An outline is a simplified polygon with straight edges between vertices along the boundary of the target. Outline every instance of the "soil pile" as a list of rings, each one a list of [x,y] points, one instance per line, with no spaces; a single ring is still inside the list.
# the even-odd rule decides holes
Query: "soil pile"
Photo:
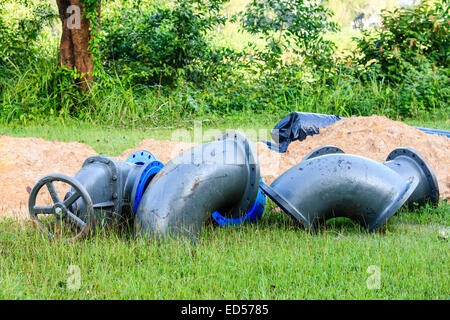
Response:
[[[120,161],[125,161],[133,152],[142,150],[146,150],[154,154],[158,159],[160,161],[165,164],[175,157],[180,153],[185,151],[189,149],[195,145],[194,143],[178,142],[174,141],[169,141],[165,140],[163,141],[151,139],[143,139],[137,147],[125,150],[122,155],[115,158]]]
[[[439,183],[441,199],[450,199],[450,138],[426,133],[400,122],[391,120],[381,116],[373,116],[369,117],[353,117],[341,120],[321,130],[319,135],[311,136],[302,141],[296,141],[290,144],[286,153],[281,155],[268,149],[263,143],[257,143],[262,174],[265,181],[270,183],[287,169],[300,162],[304,156],[314,148],[324,145],[333,145],[339,147],[346,153],[360,155],[380,162],[385,161],[390,152],[399,147],[409,147],[415,149],[424,156],[434,171]]]

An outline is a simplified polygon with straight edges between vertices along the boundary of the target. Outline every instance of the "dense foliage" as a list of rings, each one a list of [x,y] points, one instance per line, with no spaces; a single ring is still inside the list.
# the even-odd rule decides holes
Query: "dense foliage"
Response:
[[[243,28],[251,34],[259,35],[265,42],[265,48],[259,49],[253,44],[254,58],[259,60],[258,68],[266,74],[279,73],[281,67],[286,66],[290,69],[304,69],[309,67],[315,70],[329,70],[333,64],[333,56],[335,45],[329,40],[324,39],[325,32],[337,31],[337,24],[331,21],[332,13],[323,7],[319,2],[300,0],[282,1],[252,0],[247,5],[245,11],[241,13]],[[290,55],[290,59],[286,59],[286,55]]]
[[[36,47],[35,43],[41,34],[43,28],[53,22],[56,16],[47,3],[40,2],[36,2],[30,5],[29,12],[18,17],[10,15],[7,22],[5,6],[7,2],[0,4],[0,67],[8,63],[19,64],[27,64],[39,54],[40,48]],[[23,1],[18,1],[18,4],[23,3],[27,3]]]
[[[73,78],[79,76],[75,71],[58,67],[58,24],[55,5],[51,0],[9,1],[0,3],[0,116],[2,121],[17,123],[54,118],[62,120],[73,117],[77,119],[110,124],[149,124],[153,126],[183,121],[198,117],[216,119],[225,117],[244,118],[253,113],[262,113],[278,118],[290,111],[297,110],[348,115],[384,114],[392,117],[433,116],[448,117],[450,90],[448,59],[449,50],[448,37],[448,0],[426,1],[414,8],[383,12],[383,28],[364,31],[356,42],[357,50],[351,56],[343,57],[336,54],[335,45],[328,36],[339,28],[332,20],[332,13],[322,5],[323,1],[286,0],[252,0],[237,13],[230,13],[225,6],[228,0],[180,0],[155,2],[147,0],[102,1],[101,27],[96,26],[91,48],[96,60],[94,84],[89,93],[81,94],[73,85]],[[217,40],[217,34],[231,26],[239,30],[236,36],[242,39],[239,48]],[[89,0],[93,17],[98,0]]]
[[[147,84],[172,83],[176,77],[183,75],[189,81],[201,84],[207,78],[211,79],[218,74],[226,71],[222,68],[226,54],[229,50],[225,48],[217,48],[207,37],[208,32],[225,23],[225,19],[220,12],[224,0],[198,1],[175,0],[172,5],[153,6],[144,4],[120,5],[104,17],[102,25],[102,37],[100,44],[103,62],[106,70],[124,74],[127,83],[142,83]]]
[[[428,0],[422,2],[415,7],[402,9],[398,8],[392,11],[385,12],[382,16],[382,28],[363,31],[363,37],[358,40],[358,52],[359,56],[358,63],[363,66],[367,66],[376,75],[392,82],[401,83],[410,76],[409,71],[419,69],[426,65],[435,69],[448,69],[450,56],[450,43],[449,32],[450,28],[449,17],[449,1],[432,1]]]
[[[358,49],[356,59],[359,76],[363,79],[370,77],[387,82],[399,87],[399,108],[402,114],[410,114],[413,108],[426,111],[443,110],[448,109],[450,98],[449,57],[450,51],[449,28],[449,0],[439,1],[422,1],[422,2],[414,7],[387,11],[382,14],[383,27],[378,29],[364,31],[362,36],[357,42]]]

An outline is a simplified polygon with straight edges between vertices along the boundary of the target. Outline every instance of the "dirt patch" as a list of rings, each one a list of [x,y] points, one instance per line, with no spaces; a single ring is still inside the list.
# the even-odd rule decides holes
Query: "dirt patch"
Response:
[[[342,149],[347,153],[361,155],[379,161],[384,161],[390,152],[399,147],[410,147],[420,152],[427,160],[435,172],[439,182],[441,199],[450,199],[450,140],[445,137],[424,133],[410,126],[378,116],[347,118],[321,130],[320,135],[312,136],[301,142],[293,142],[284,154],[272,151],[263,143],[257,143],[256,146],[260,161],[261,173],[265,182],[270,183],[283,172],[299,162],[311,150],[322,145],[334,145]],[[84,144],[75,142],[67,143],[55,141],[48,141],[37,138],[15,138],[4,135],[0,137],[0,215],[19,216],[27,217],[28,191],[40,177],[50,173],[63,173],[73,177],[86,158],[97,154],[92,148]],[[123,161],[136,150],[147,150],[153,153],[165,164],[179,153],[193,147],[191,143],[145,139],[135,148],[126,150],[119,156],[114,158]]]

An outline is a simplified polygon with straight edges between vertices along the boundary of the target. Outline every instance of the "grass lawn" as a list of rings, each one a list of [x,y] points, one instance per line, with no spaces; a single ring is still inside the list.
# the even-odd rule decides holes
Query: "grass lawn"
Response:
[[[261,223],[225,228],[206,226],[197,244],[171,241],[161,244],[134,238],[132,233],[113,231],[73,243],[49,240],[35,229],[29,221],[17,221],[5,218],[0,219],[0,298],[84,299],[137,298],[162,299],[325,299],[450,299],[448,234],[450,225],[450,204],[443,202],[437,208],[427,207],[411,211],[403,209],[376,233],[369,234],[347,219],[331,219],[316,235],[310,234],[298,227],[269,200]],[[119,154],[126,148],[134,147],[142,138],[167,139],[170,130],[93,128],[88,125],[48,125],[11,128],[0,125],[0,132],[16,136],[34,136],[63,141],[81,141],[90,145],[98,152],[113,155]],[[432,123],[408,120],[410,124],[448,129],[446,121]],[[254,121],[256,127],[272,127],[276,123],[262,118]],[[246,127],[225,121],[217,124],[220,129]],[[379,271],[380,289],[369,289],[367,284],[377,277]],[[79,269],[81,287],[74,290],[70,288]]]

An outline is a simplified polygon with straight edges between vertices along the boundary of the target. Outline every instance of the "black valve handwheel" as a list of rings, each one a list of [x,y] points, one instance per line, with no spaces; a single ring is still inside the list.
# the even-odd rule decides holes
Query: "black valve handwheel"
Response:
[[[55,236],[40,220],[38,215],[54,215],[56,218],[56,223],[59,224],[63,219],[70,222],[71,230],[71,237],[65,238],[66,241],[71,241],[85,236],[90,231],[93,214],[93,205],[90,196],[81,184],[69,176],[61,174],[52,174],[43,177],[34,185],[30,193],[29,200],[29,211],[31,218],[43,232],[47,233],[51,239]],[[45,185],[53,202],[53,206],[36,206],[36,198],[39,192]],[[66,199],[62,200],[55,189],[54,182],[58,181],[68,184],[72,187],[72,191]],[[86,213],[81,217],[72,212],[72,206],[80,197],[84,203],[84,208],[86,208]]]

